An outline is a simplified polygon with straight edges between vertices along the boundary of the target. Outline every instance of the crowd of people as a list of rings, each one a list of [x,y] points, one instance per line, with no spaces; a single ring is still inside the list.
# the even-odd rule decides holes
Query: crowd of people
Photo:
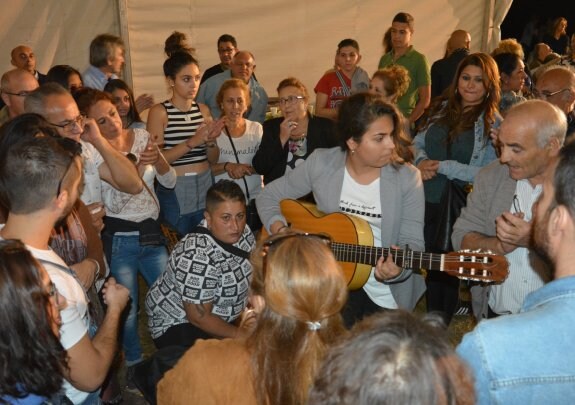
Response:
[[[216,40],[220,63],[203,72],[185,34],[176,31],[166,39],[163,68],[170,98],[158,103],[148,94],[136,95],[121,77],[125,49],[121,38],[107,33],[95,37],[89,48],[89,67],[83,74],[70,65],[54,65],[46,75],[37,72],[32,48],[20,44],[11,53],[14,69],[3,74],[0,85],[4,105],[0,111],[0,364],[0,404],[114,404],[122,402],[119,371],[125,370],[127,389],[138,391],[152,404],[370,404],[413,403],[463,404],[569,402],[575,398],[575,361],[567,345],[574,330],[569,309],[575,277],[575,147],[571,139],[575,133],[575,37],[568,44],[565,19],[559,19],[543,42],[532,44],[533,58],[517,40],[504,40],[491,54],[470,52],[471,36],[464,30],[455,30],[447,42],[445,56],[431,65],[411,44],[416,20],[404,11],[394,17],[383,39],[385,50],[373,75],[360,67],[360,44],[350,37],[339,41],[333,65],[314,86],[315,105],[305,85],[295,77],[285,77],[276,88],[281,116],[268,115],[268,95],[255,76],[256,58],[227,33]],[[482,250],[506,257],[510,275],[498,285],[471,284],[472,309],[478,324],[455,349],[445,333],[456,312],[461,288],[459,279],[439,272],[422,273],[410,260],[397,261],[392,249],[402,249],[441,254],[460,249]],[[287,198],[312,201],[322,214],[342,213],[356,217],[371,232],[373,247],[390,248],[390,253],[373,259],[363,287],[347,291],[349,279],[335,259],[330,229],[294,230],[280,203]],[[156,351],[145,357],[138,328],[144,311]],[[411,313],[425,294],[428,314],[422,319]],[[140,275],[147,286],[145,301],[140,300]],[[561,57],[545,61],[552,50]]]

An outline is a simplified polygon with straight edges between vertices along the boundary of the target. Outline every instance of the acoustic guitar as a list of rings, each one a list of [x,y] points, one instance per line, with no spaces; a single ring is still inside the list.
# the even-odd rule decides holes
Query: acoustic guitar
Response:
[[[349,289],[353,290],[361,288],[366,282],[373,267],[381,256],[393,255],[394,262],[400,267],[441,271],[461,279],[477,281],[485,283],[500,283],[508,277],[508,262],[504,256],[481,252],[461,251],[442,254],[419,252],[407,249],[379,248],[373,246],[374,238],[369,224],[361,218],[343,213],[324,214],[311,204],[294,200],[287,199],[281,201],[280,205],[282,213],[292,228],[310,233],[321,233],[329,235],[332,239],[331,248],[337,260],[340,264],[347,278]]]

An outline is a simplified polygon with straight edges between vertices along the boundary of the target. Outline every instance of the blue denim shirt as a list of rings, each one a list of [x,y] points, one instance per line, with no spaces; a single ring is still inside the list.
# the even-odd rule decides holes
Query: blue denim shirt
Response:
[[[438,173],[445,175],[449,179],[457,179],[468,182],[473,182],[476,174],[481,168],[497,158],[496,152],[491,141],[485,142],[484,131],[483,112],[478,118],[474,126],[475,141],[471,159],[468,165],[452,160],[439,161]],[[429,159],[425,151],[425,138],[428,129],[418,133],[414,139],[415,153],[415,165],[417,166],[422,160]],[[497,116],[495,122],[495,126],[499,126],[501,119]]]
[[[554,280],[527,296],[520,313],[483,321],[471,332],[466,335],[457,349],[457,353],[468,363],[475,375],[475,386],[478,404],[552,404],[575,403],[575,352],[573,345],[575,338],[575,276]]]

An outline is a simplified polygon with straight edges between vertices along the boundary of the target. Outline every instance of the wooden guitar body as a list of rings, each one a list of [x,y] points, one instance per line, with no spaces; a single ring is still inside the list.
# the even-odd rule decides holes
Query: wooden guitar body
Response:
[[[359,218],[341,213],[324,214],[315,207],[315,205],[309,203],[286,199],[281,201],[280,205],[282,213],[288,220],[292,228],[311,233],[323,233],[328,235],[335,241],[348,244],[373,246],[374,238],[370,227],[368,223]],[[349,280],[348,287],[352,290],[361,288],[368,280],[372,266],[368,264],[345,262],[339,261],[347,280]]]

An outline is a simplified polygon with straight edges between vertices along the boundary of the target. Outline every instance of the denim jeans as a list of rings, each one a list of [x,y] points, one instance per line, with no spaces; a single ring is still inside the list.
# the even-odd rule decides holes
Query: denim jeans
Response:
[[[205,204],[205,200],[207,191],[213,183],[213,179],[210,170],[193,176],[179,176],[176,185],[174,189],[169,189],[164,187],[159,184],[156,188],[156,192],[160,205],[160,218],[172,226],[180,233],[182,237],[189,233],[200,223],[203,218]]]
[[[131,300],[127,317],[124,324],[122,340],[126,358],[126,364],[130,366],[142,360],[142,351],[138,331],[138,271],[142,275],[148,286],[152,285],[165,268],[168,258],[166,247],[162,245],[154,245],[140,246],[139,235],[114,235],[112,247],[111,266],[111,274],[116,278],[117,282],[129,289]]]

